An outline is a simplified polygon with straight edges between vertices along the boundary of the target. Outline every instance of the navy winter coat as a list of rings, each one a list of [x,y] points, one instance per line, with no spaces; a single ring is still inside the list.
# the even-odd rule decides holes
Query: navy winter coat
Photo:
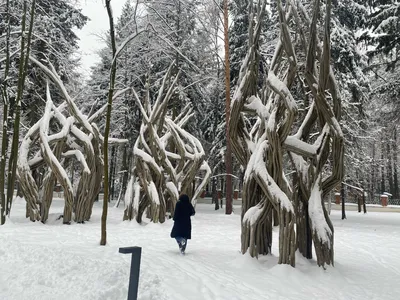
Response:
[[[195,211],[192,205],[189,200],[189,197],[184,194],[180,196],[179,200],[176,205],[173,219],[174,221],[174,225],[171,232],[171,237],[173,238],[178,237],[182,237],[186,239],[191,239],[191,221],[190,217],[195,215]]]

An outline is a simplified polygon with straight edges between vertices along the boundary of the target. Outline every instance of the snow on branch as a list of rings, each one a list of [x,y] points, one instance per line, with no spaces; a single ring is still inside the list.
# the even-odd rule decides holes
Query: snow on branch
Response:
[[[313,145],[311,145],[301,140],[294,136],[289,136],[285,139],[284,144],[285,148],[289,151],[293,152],[297,154],[312,158],[317,154],[317,147]]]
[[[83,171],[88,174],[90,174],[90,170],[87,164],[84,156],[81,151],[77,150],[70,150],[63,153],[62,154],[63,157],[75,156],[77,160],[77,161],[81,163],[83,167]]]
[[[66,138],[69,132],[73,122],[73,118],[71,117],[69,117],[63,125],[63,126],[62,130],[58,133],[48,136],[48,142],[51,143],[51,142],[60,140]]]
[[[284,102],[286,106],[289,110],[297,110],[297,106],[295,101],[288,88],[273,72],[269,72],[267,82],[269,86],[275,93],[279,94],[281,98]]]
[[[102,169],[101,136],[95,123],[89,123],[88,119],[78,108],[68,93],[63,83],[52,65],[48,68],[31,56],[31,61],[40,67],[45,73],[56,85],[60,90],[66,101],[56,108],[52,100],[49,86],[47,82],[46,93],[46,104],[44,114],[40,120],[29,129],[22,141],[17,164],[19,181],[21,185],[22,192],[27,202],[27,213],[32,221],[39,220],[43,222],[47,221],[49,208],[52,202],[54,185],[56,181],[63,187],[65,204],[62,222],[70,224],[74,212],[75,222],[83,222],[90,219],[93,204],[101,188]],[[73,187],[66,170],[73,158],[80,162],[82,172],[77,184],[77,188]],[[63,126],[59,132],[54,132],[54,128],[50,125],[53,119]],[[39,145],[41,151],[28,161],[31,149],[37,149]],[[44,174],[37,172],[37,168],[48,165]],[[40,181],[43,176],[43,182],[40,188],[36,185],[36,180]],[[41,209],[38,211],[38,203],[41,203]],[[119,139],[118,142],[126,142]]]
[[[277,5],[280,23],[280,31],[270,65],[267,78],[261,78],[264,83],[261,89],[256,83],[261,81],[259,77],[258,62],[263,53],[259,50],[259,28],[263,20],[259,18],[262,14],[263,1],[259,0],[257,5],[250,5],[251,14],[248,18],[256,20],[250,24],[248,51],[242,64],[231,106],[231,114],[229,129],[233,151],[245,171],[242,199],[243,214],[242,223],[242,253],[249,251],[251,256],[269,253],[272,240],[271,211],[276,210],[279,221],[280,234],[279,241],[279,262],[294,265],[296,248],[307,257],[311,256],[306,239],[313,238],[318,265],[333,263],[333,228],[322,202],[323,196],[342,180],[343,172],[343,135],[339,122],[341,105],[339,90],[330,63],[330,30],[329,26],[331,2],[322,4],[317,0],[314,6],[305,8],[300,1],[278,1]],[[297,104],[291,92],[298,80],[307,85],[298,93],[304,93],[306,113],[297,114]],[[319,39],[321,14],[325,17],[324,36],[322,43]],[[306,218],[307,210],[312,220],[311,227],[303,222],[294,222]],[[292,180],[283,174],[294,169]],[[296,195],[298,206],[294,210],[293,195]],[[313,19],[309,18],[307,9],[313,12]],[[322,173],[328,177],[321,183]],[[290,160],[285,158],[287,152]],[[297,226],[296,234],[293,226]],[[299,34],[300,38],[293,38]],[[297,102],[301,101],[303,94]]]
[[[211,170],[204,160],[205,152],[199,140],[185,130],[182,126],[192,117],[192,108],[188,106],[183,108],[178,116],[173,120],[169,117],[168,108],[168,103],[175,90],[179,74],[173,77],[172,72],[174,64],[171,64],[158,91],[157,98],[152,106],[149,101],[149,90],[145,91],[147,96],[141,102],[135,90],[132,94],[142,113],[143,118],[138,137],[134,146],[133,153],[135,158],[133,172],[138,181],[139,188],[135,191],[134,197],[141,199],[137,208],[133,208],[133,202],[128,202],[125,208],[124,219],[130,220],[134,218],[140,223],[143,212],[147,209],[148,214],[153,222],[164,222],[168,210],[173,215],[175,205],[180,193],[185,193],[192,197],[192,203],[195,204],[197,196],[201,193],[211,174]],[[198,176],[200,172],[203,176]],[[199,182],[198,178],[202,178]]]
[[[110,138],[109,137],[108,142],[110,145],[113,144],[124,144],[129,142],[129,140],[127,139],[114,138]],[[104,138],[104,137],[100,136],[100,138],[103,142]]]
[[[197,198],[204,189],[204,188],[206,185],[207,184],[212,172],[211,169],[208,164],[204,160],[200,168],[201,171],[205,171],[204,177],[203,177],[201,182],[197,187],[193,196],[192,197],[192,204],[195,205],[196,203]]]
[[[261,118],[266,119],[268,119],[269,115],[269,113],[265,106],[262,102],[260,98],[254,95],[253,95],[246,101],[248,102],[244,105],[245,109],[247,109],[251,111],[255,111],[257,115]]]
[[[312,229],[315,233],[317,237],[322,243],[326,244],[330,248],[332,247],[331,242],[333,233],[331,229],[328,225],[325,219],[323,209],[322,190],[320,184],[321,180],[321,176],[318,176],[312,187],[309,201],[308,210],[312,226]]]
[[[51,110],[53,106],[53,103],[51,99],[49,86],[48,82],[46,88],[47,100],[43,117],[41,120],[39,133],[41,141],[41,147],[44,158],[52,169],[57,171],[54,172],[59,176],[59,181],[65,184],[68,189],[72,192],[72,185],[66,172],[56,157],[53,153],[50,147],[48,139],[48,134],[50,119]]]
[[[263,209],[260,204],[256,204],[258,205],[254,206],[247,210],[243,217],[242,222],[246,223],[247,222],[252,226],[256,224],[263,210]]]
[[[268,141],[263,141],[256,146],[256,150],[253,154],[253,159],[249,160],[253,163],[251,165],[250,162],[248,168],[254,172],[256,176],[256,179],[259,183],[264,192],[271,195],[271,200],[275,200],[276,204],[280,204],[283,209],[284,207],[287,211],[294,212],[294,208],[291,202],[288,197],[281,189],[270,175],[266,167],[264,159],[268,145]]]
[[[161,175],[162,173],[161,169],[155,161],[153,157],[144,151],[136,147],[135,146],[133,153],[136,156],[148,164],[153,170],[157,172],[158,175]]]
[[[50,64],[50,69],[44,65],[31,55],[29,58],[30,60],[43,70],[44,73],[58,86],[64,97],[69,107],[71,113],[82,126],[91,133],[91,127],[86,117],[80,111],[72,99],[69,95],[63,83],[55,70],[53,65]]]

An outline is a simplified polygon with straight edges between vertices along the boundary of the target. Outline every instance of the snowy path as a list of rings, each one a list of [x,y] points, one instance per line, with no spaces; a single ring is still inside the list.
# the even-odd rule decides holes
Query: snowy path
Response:
[[[111,208],[109,212],[108,235],[108,246],[99,247],[101,203],[96,204],[92,221],[85,224],[62,225],[60,220],[55,220],[62,210],[62,201],[56,200],[49,224],[31,223],[24,218],[24,201],[18,200],[15,204],[12,217],[5,226],[0,227],[0,300],[57,299],[86,300],[113,299],[126,299],[129,274],[130,256],[118,254],[118,248],[135,245],[142,246],[142,256],[139,292],[139,299],[167,300],[268,299],[308,299],[341,299],[345,300],[356,299],[400,299],[400,288],[397,283],[400,276],[400,262],[398,258],[400,245],[400,213],[369,213],[365,215],[354,212],[347,212],[347,220],[340,220],[340,211],[332,211],[332,218],[335,228],[335,268],[322,269],[317,267],[314,260],[309,261],[297,256],[296,269],[286,266],[276,265],[277,259],[275,255],[263,257],[258,260],[240,254],[240,215],[225,216],[222,211],[214,212],[212,205],[200,204],[193,222],[193,239],[188,242],[187,256],[180,256],[176,242],[169,237],[172,221],[161,224],[149,224],[145,226],[122,221],[122,210]],[[277,231],[274,235],[273,254],[277,253]]]

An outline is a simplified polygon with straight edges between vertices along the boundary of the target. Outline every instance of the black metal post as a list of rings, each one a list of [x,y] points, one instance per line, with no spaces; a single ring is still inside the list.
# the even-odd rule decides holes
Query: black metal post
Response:
[[[140,271],[141,251],[141,247],[137,247],[136,246],[132,247],[127,247],[119,248],[119,253],[128,254],[132,254],[131,262],[130,275],[129,285],[128,292],[128,300],[137,300],[138,290],[139,277]]]

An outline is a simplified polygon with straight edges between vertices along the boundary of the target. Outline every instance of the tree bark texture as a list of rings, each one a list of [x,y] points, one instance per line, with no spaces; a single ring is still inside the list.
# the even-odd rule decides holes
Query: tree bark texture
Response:
[[[345,219],[346,219],[345,204],[346,200],[344,199],[346,198],[345,195],[345,186],[342,182],[341,187],[340,193],[341,195],[341,202],[342,216],[342,220]]]
[[[123,148],[122,164],[121,169],[121,185],[119,194],[118,199],[116,205],[116,207],[118,207],[122,199],[123,195],[125,195],[129,177],[130,173],[129,171],[128,160],[128,154],[127,156],[128,147],[125,145]]]
[[[381,145],[380,143],[381,157],[381,164],[380,162],[381,168],[381,179],[380,190],[380,194],[383,194],[386,190],[385,183],[386,185],[385,167],[384,159],[385,147],[385,142],[382,136]]]
[[[393,149],[393,183],[394,187],[393,198],[395,199],[399,199],[400,195],[399,189],[398,170],[398,155],[397,136],[397,130],[396,126],[394,126],[393,135],[393,143],[392,141]]]
[[[229,130],[230,106],[230,68],[229,51],[228,20],[228,0],[224,0],[223,6],[224,8],[224,39],[225,61],[225,94],[226,98],[225,103],[225,109],[226,117],[225,115],[226,123],[226,151],[225,156],[226,174],[226,199],[225,214],[232,214],[232,154]]]
[[[47,222],[50,207],[53,199],[53,193],[55,184],[57,179],[55,173],[49,167],[43,181],[41,194],[40,211],[40,218],[43,223]],[[54,155],[59,161],[61,156],[62,151],[65,146],[65,140],[61,140],[57,142],[54,148]]]
[[[105,130],[104,137],[104,148],[103,146],[104,154],[104,189],[103,208],[101,220],[101,236],[100,245],[106,245],[107,234],[106,229],[106,225],[108,210],[109,189],[108,180],[109,173],[108,154],[108,142],[110,129],[111,115],[116,74],[116,51],[117,53],[116,44],[114,26],[114,22],[112,10],[111,5],[111,0],[106,0],[106,7],[108,15],[112,53],[112,64],[110,74],[110,80],[109,85],[107,109]]]
[[[387,173],[389,189],[389,193],[394,194],[394,190],[393,171],[393,164],[392,153],[393,153],[391,149],[391,141],[389,140],[390,141],[386,141],[386,145],[387,169]]]
[[[6,2],[6,20],[8,20],[6,38],[6,55],[5,78],[3,83],[2,96],[4,103],[4,118],[7,118],[8,114],[13,114],[10,119],[14,121],[11,148],[11,152],[8,164],[7,189],[7,195],[4,194],[6,168],[6,160],[8,145],[8,121],[3,123],[3,129],[2,152],[1,161],[0,165],[2,174],[0,178],[0,186],[1,190],[0,201],[0,225],[3,225],[5,221],[5,216],[10,214],[14,192],[18,154],[19,136],[20,116],[21,102],[23,94],[28,64],[28,59],[30,54],[32,33],[36,6],[36,0],[32,0],[30,12],[30,17],[28,25],[28,34],[21,34],[20,54],[19,61],[18,74],[17,93],[14,107],[9,107],[8,95],[7,88],[8,74],[10,67],[10,22],[9,1]],[[27,9],[27,1],[23,2],[23,12],[21,26],[21,31],[25,32],[26,28],[28,7]]]
[[[7,79],[9,75],[10,65],[11,65],[10,54],[10,37],[11,27],[10,16],[11,18],[10,9],[10,2],[11,1],[7,0],[5,6],[5,21],[7,25],[6,30],[6,42],[5,51],[6,57],[4,65],[4,77],[1,84],[1,93],[3,105],[2,132],[1,152],[0,159],[0,208],[0,225],[4,225],[6,218],[6,207],[5,182],[6,178],[5,174],[6,170],[6,160],[8,149],[8,122],[9,98],[9,88]]]

